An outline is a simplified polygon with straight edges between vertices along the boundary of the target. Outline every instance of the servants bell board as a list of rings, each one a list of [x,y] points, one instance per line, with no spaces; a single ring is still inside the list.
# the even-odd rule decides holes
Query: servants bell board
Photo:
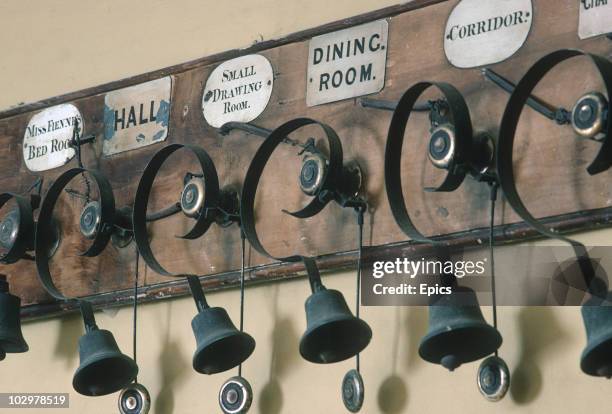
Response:
[[[394,220],[385,194],[384,155],[392,112],[361,106],[363,96],[395,103],[417,81],[450,82],[466,97],[474,131],[497,131],[509,96],[480,72],[485,65],[512,82],[518,82],[537,59],[559,48],[578,48],[605,56],[612,55],[612,42],[605,36],[610,26],[590,31],[602,34],[580,39],[584,10],[607,10],[608,2],[567,0],[512,0],[462,1],[416,0],[274,40],[261,42],[246,49],[232,51],[0,113],[0,192],[25,192],[40,176],[43,180],[42,196],[61,173],[77,165],[72,139],[77,123],[82,137],[94,135],[96,140],[79,147],[84,167],[100,170],[112,185],[117,210],[132,207],[139,179],[152,156],[166,144],[179,143],[202,147],[210,154],[218,173],[220,187],[241,190],[248,167],[264,138],[238,129],[224,136],[217,129],[227,122],[248,122],[271,131],[293,118],[311,118],[332,126],[342,143],[344,161],[360,165],[368,207],[365,222],[366,244],[385,249],[406,248],[407,239]],[[516,184],[522,198],[536,218],[607,208],[611,198],[608,172],[590,177],[584,166],[598,151],[598,143],[575,140],[573,132],[526,108],[517,129],[515,151],[521,155]],[[277,257],[294,254],[329,255],[328,268],[354,267],[357,225],[354,212],[331,205],[310,220],[297,219],[281,212],[299,210],[308,200],[299,189],[300,148],[281,144],[267,163],[258,186],[256,200],[257,232],[267,250]],[[50,261],[54,281],[69,298],[100,294],[98,304],[128,301],[137,259],[133,242],[123,249],[111,244],[95,259],[77,256],[92,243],[79,235],[78,220],[87,183],[79,175],[61,195],[54,212],[60,225],[62,245]],[[410,214],[427,236],[470,231],[488,226],[488,189],[467,182],[451,194],[423,192],[423,188],[435,184],[442,176],[430,167],[426,146],[431,126],[427,112],[413,114],[406,129],[401,166],[403,191]],[[191,229],[191,220],[180,214],[147,225],[155,257],[171,272],[207,275],[205,289],[234,286],[240,266],[240,233],[235,225],[226,230],[214,225],[203,237],[189,241],[175,237]],[[578,58],[562,63],[538,85],[537,95],[546,102],[569,109],[586,92],[602,90],[602,80],[586,59]],[[176,151],[155,179],[147,211],[155,212],[177,203],[186,175],[202,172],[188,151]],[[0,272],[8,275],[12,290],[29,306],[51,301],[39,283],[34,263],[24,260],[0,268]],[[183,279],[169,279],[146,269],[141,259],[139,274],[148,299],[188,293]],[[247,264],[255,269],[246,280],[262,281],[298,275],[298,268],[278,264],[252,250]],[[498,202],[497,225],[522,221],[505,202]],[[289,136],[303,142],[312,137],[324,143],[322,130],[306,127]],[[67,305],[30,307],[40,312],[58,311]],[[440,98],[435,92],[423,94],[420,104]],[[194,42],[215,41],[208,39],[189,39]]]

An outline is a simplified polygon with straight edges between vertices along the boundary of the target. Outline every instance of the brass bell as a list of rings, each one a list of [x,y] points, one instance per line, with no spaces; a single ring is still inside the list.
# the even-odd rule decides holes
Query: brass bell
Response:
[[[122,354],[111,332],[107,330],[100,330],[96,325],[91,306],[88,302],[81,301],[80,305],[85,324],[86,332],[79,340],[79,350],[80,364],[73,377],[73,387],[78,393],[88,396],[95,396],[106,395],[121,390],[133,382],[138,372],[138,368],[135,362],[129,357]]]
[[[0,360],[4,359],[6,353],[20,353],[28,351],[29,347],[22,335],[20,320],[20,298],[9,293],[9,286],[4,275],[0,275]]]
[[[601,304],[601,299],[594,297],[583,305],[581,311],[587,335],[587,344],[581,355],[581,360],[580,364],[582,371],[589,375],[606,377],[608,379],[612,377],[612,306],[609,304]],[[612,300],[612,294],[608,293],[608,300]]]
[[[476,294],[471,288],[457,286],[453,288],[451,295],[441,295],[429,306],[429,331],[422,340],[419,347],[419,354],[424,360],[441,365],[452,371],[462,364],[480,359],[494,352],[498,349],[502,342],[502,338],[499,332],[485,321],[477,301]]]
[[[372,331],[366,322],[353,316],[342,294],[336,290],[328,290],[321,286],[320,290],[316,291],[307,299],[305,304],[307,320],[307,329],[301,339],[299,347],[301,356],[312,363],[333,363],[345,360],[359,354],[369,343],[372,336]]]
[[[193,368],[198,372],[206,374],[213,374],[225,371],[237,366],[248,358],[255,348],[255,340],[248,334],[237,330],[225,309],[218,307],[210,307],[200,311],[192,320],[192,327],[197,343],[197,347],[193,357]]]
[[[255,346],[255,340],[247,333],[239,331],[232,322],[226,310],[219,307],[209,307],[205,300],[198,277],[188,277],[189,284],[199,312],[192,320],[192,327],[196,340],[197,346],[193,358],[193,367],[195,371],[205,374],[213,374],[225,371],[237,366],[246,360],[253,353]]]
[[[608,103],[604,95],[598,92],[591,92],[581,97],[574,106],[571,113],[571,123],[573,128],[578,135],[589,138],[596,138],[605,129],[608,109]]]

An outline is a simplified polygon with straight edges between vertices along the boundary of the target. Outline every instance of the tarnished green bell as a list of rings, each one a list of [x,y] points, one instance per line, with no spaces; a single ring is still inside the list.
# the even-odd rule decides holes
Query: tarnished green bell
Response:
[[[138,368],[135,362],[129,357],[122,354],[111,332],[94,327],[79,339],[79,348],[80,364],[73,377],[73,387],[78,393],[88,396],[97,396],[110,394],[120,390],[129,385],[135,378],[138,372]]]
[[[197,347],[193,357],[193,368],[198,372],[206,374],[213,374],[225,371],[237,366],[246,360],[253,353],[255,346],[255,340],[249,335],[236,329],[225,309],[218,307],[208,307],[201,310],[192,320],[192,327],[197,343]]]
[[[8,288],[8,284],[4,276],[0,274],[0,360],[4,359],[5,353],[20,353],[28,351],[29,348],[22,334],[20,319],[20,298],[9,293]]]
[[[607,301],[603,303],[601,299],[595,297],[586,302],[582,307],[581,311],[587,335],[587,345],[582,353],[580,365],[583,372],[589,375],[612,378],[612,293],[608,293]]]
[[[306,301],[307,330],[302,337],[299,348],[301,356],[312,363],[332,363],[342,361],[357,355],[369,344],[372,336],[372,331],[366,322],[354,316],[351,312],[342,294],[338,291],[322,288],[310,296]]]
[[[419,355],[426,361],[439,364],[452,371],[464,363],[471,362],[483,358],[497,350],[503,341],[499,332],[492,326],[486,323],[478,304],[475,292],[470,288],[456,286],[450,295],[441,295],[429,308],[429,330],[419,345]]]

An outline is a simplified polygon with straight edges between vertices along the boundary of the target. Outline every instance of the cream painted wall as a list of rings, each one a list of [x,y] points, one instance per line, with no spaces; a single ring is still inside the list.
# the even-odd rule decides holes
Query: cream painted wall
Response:
[[[388,0],[374,2],[365,0],[307,1],[256,0],[237,2],[143,0],[126,2],[59,0],[42,2],[30,0],[3,0],[0,4],[0,109],[141,73],[232,48],[239,47],[395,3]],[[586,340],[578,308],[500,308],[499,323],[505,340],[501,352],[512,370],[513,382],[509,395],[497,405],[485,402],[474,385],[477,364],[464,365],[451,375],[442,368],[423,362],[417,355],[418,342],[427,328],[427,311],[423,308],[363,308],[363,316],[374,329],[373,341],[361,357],[366,386],[366,398],[363,413],[496,412],[567,413],[607,413],[612,402],[609,381],[590,378],[579,371],[578,360]],[[254,386],[255,398],[251,412],[265,414],[344,413],[338,389],[343,375],[353,365],[352,361],[323,367],[302,361],[296,347],[306,324],[302,305],[309,292],[305,279],[247,289],[247,330],[257,339],[257,349],[244,366],[244,374]],[[148,387],[153,397],[153,414],[216,413],[218,388],[234,371],[209,377],[197,374],[190,367],[195,344],[189,323],[196,311],[191,299],[186,298],[141,306],[139,350],[140,381]],[[76,343],[83,330],[78,316],[26,323],[23,330],[31,348],[29,353],[11,355],[0,364],[0,392],[70,392],[71,408],[62,412],[95,414],[116,412],[116,395],[94,398],[81,397],[72,390],[71,377],[78,364]],[[98,315],[99,326],[112,330],[126,354],[131,350],[131,309],[123,308],[114,315],[102,313]],[[342,290],[353,307],[354,273],[325,276],[328,286]],[[238,291],[210,294],[209,303],[226,306],[235,321],[238,315]],[[610,230],[582,235],[583,240],[601,245],[612,239]]]
[[[607,413],[612,402],[609,381],[584,375],[579,368],[579,358],[586,341],[579,308],[536,308],[502,307],[498,310],[499,326],[504,338],[500,353],[509,365],[512,376],[512,387],[505,399],[498,403],[489,403],[481,397],[476,387],[475,377],[478,363],[465,364],[451,374],[441,367],[424,362],[417,355],[418,343],[427,330],[427,309],[420,307],[364,307],[361,314],[374,331],[372,342],[362,354],[362,372],[367,387],[363,413],[489,413],[493,411],[507,413],[582,413],[587,409],[592,414]],[[298,352],[298,342],[306,327],[303,304],[309,293],[308,283],[304,279],[249,288],[246,293],[246,328],[257,340],[256,350],[245,364],[243,374],[251,382],[255,394],[252,413],[281,414],[344,413],[339,390],[343,374],[354,366],[353,360],[325,366],[304,362]],[[153,398],[153,412],[159,414],[220,413],[216,399],[219,388],[236,370],[212,376],[198,374],[190,367],[195,344],[189,321],[197,312],[191,297],[141,306],[139,316],[138,362],[141,370],[138,380],[147,386]],[[68,318],[26,323],[23,330],[31,349],[26,354],[11,354],[1,363],[0,392],[70,392],[71,413],[114,413],[117,395],[92,398],[78,395],[71,388],[72,375],[78,364],[77,341],[82,332],[81,322],[77,315]],[[115,314],[100,312],[97,316],[99,326],[112,330],[124,352],[131,353],[131,308],[122,308]],[[324,276],[324,284],[343,291],[350,306],[354,306],[354,272]],[[225,306],[236,322],[239,314],[239,291],[233,290],[209,295],[209,304]],[[612,238],[610,230],[581,234],[582,241],[603,245]],[[487,318],[491,322],[490,308],[482,308]]]

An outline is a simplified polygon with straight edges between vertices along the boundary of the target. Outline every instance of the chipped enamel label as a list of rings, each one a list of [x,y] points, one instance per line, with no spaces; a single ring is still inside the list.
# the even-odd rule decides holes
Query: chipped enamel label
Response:
[[[448,19],[444,35],[444,48],[447,59],[454,66],[460,68],[473,68],[498,63],[510,57],[520,49],[528,37],[533,21],[533,9],[531,0],[462,0],[453,9]]]
[[[580,0],[579,13],[579,35],[580,39],[585,39],[612,32],[612,0]]]
[[[44,171],[65,165],[75,156],[75,149],[69,145],[74,133],[75,120],[78,120],[80,135],[83,131],[83,119],[77,107],[72,104],[63,104],[47,108],[34,115],[30,120],[25,131],[23,141],[23,156],[26,167],[31,171]]]
[[[274,77],[272,65],[265,56],[253,54],[244,56],[224,62],[215,68],[207,79],[202,98],[202,110],[207,123],[213,127],[217,128],[228,122],[250,122],[259,116],[265,109],[272,93]]]
[[[306,101],[308,106],[313,106],[347,99],[379,92],[384,86],[386,65],[388,30],[388,23],[385,19],[312,38],[309,43],[309,54],[308,59]]]
[[[167,138],[170,113],[171,93],[171,76],[107,93],[105,97],[104,116],[104,132],[103,155],[111,155],[162,142]]]

